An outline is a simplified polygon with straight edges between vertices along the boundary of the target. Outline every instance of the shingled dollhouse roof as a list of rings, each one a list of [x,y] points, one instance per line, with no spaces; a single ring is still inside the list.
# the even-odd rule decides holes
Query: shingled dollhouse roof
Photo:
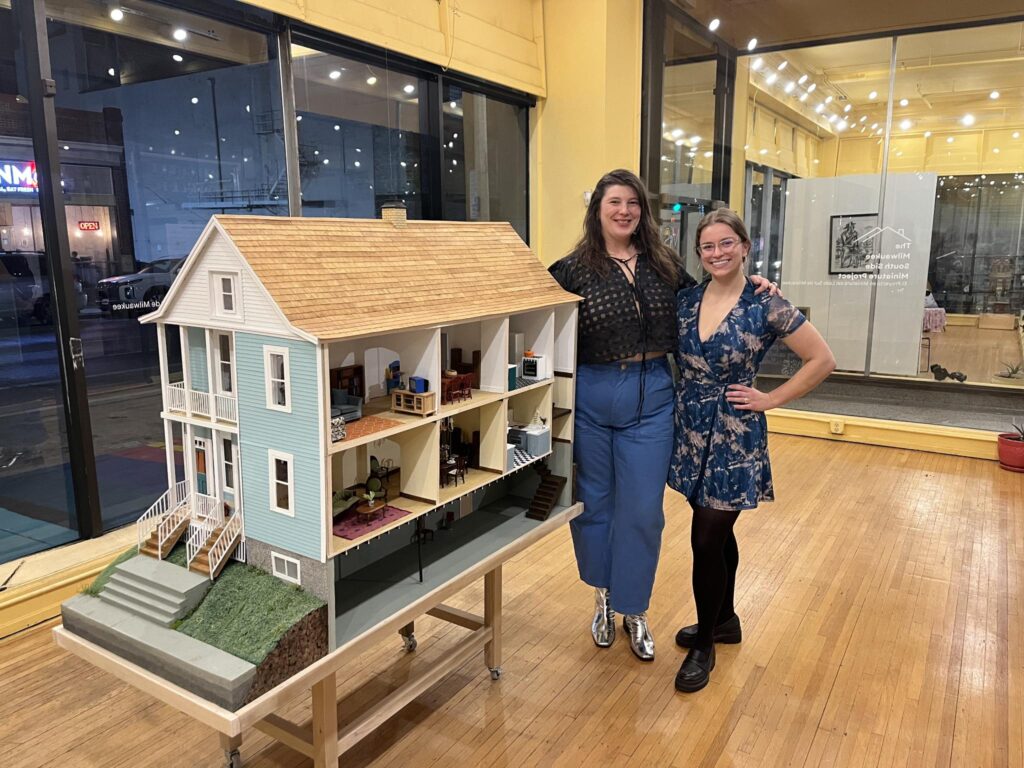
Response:
[[[413,221],[397,223],[381,220],[217,215],[215,219],[293,326],[324,341],[426,326],[456,323],[493,314],[510,314],[579,300],[561,288],[508,223]]]

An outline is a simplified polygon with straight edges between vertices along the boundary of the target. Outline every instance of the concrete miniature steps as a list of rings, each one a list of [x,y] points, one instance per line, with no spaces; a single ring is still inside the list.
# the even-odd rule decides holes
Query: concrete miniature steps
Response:
[[[165,628],[107,601],[86,595],[77,595],[62,604],[62,619],[66,629],[222,707],[234,711],[244,703],[254,680],[256,668],[253,664],[177,631]]]
[[[104,602],[166,627],[189,613],[204,597],[211,584],[209,579],[179,566],[145,556],[138,556],[118,565],[98,598]]]

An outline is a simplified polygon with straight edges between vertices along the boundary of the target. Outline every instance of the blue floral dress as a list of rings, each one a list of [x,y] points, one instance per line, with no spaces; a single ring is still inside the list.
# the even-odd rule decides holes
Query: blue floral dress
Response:
[[[763,358],[777,338],[788,336],[805,322],[804,315],[785,299],[765,293],[756,296],[749,280],[735,307],[705,343],[700,340],[697,320],[706,283],[678,292],[678,361],[681,377],[675,393],[675,443],[668,484],[696,504],[710,508],[736,511],[755,508],[759,502],[775,500],[767,446],[766,419],[764,413],[735,409],[725,396],[728,384],[751,386]]]

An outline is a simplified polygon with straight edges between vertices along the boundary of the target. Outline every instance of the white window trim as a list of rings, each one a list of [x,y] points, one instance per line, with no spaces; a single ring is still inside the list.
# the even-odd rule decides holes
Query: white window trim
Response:
[[[234,494],[236,491],[235,485],[228,485],[228,475],[227,466],[230,465],[232,478],[237,471],[237,453],[234,445],[230,438],[222,437],[222,461],[223,490]],[[223,447],[227,447],[230,454],[223,452]]]
[[[272,572],[274,576],[288,582],[301,585],[301,565],[299,560],[271,551],[271,556]],[[288,576],[286,567],[279,568],[278,562],[282,564],[294,564],[296,572],[296,576],[294,579]]]
[[[265,389],[266,407],[270,409],[290,413],[292,400],[291,395],[289,349],[285,347],[264,346],[264,367]],[[275,403],[273,399],[270,358],[273,353],[283,356],[284,366],[285,397],[286,403],[283,407]]]
[[[293,455],[273,450],[268,450],[269,496],[268,500],[269,510],[291,517],[295,517],[294,508],[295,483],[294,470],[294,460]],[[280,459],[288,464],[288,495],[289,509],[282,509],[276,506],[277,492],[277,485],[275,461]]]
[[[242,319],[239,288],[241,284],[240,274],[236,272],[211,272],[209,273],[211,285],[213,314],[218,317],[236,319]],[[223,293],[220,281],[225,278],[230,279],[232,288],[233,310],[225,309],[223,301]]]
[[[217,392],[221,394],[226,394],[232,396],[236,396],[237,390],[234,339],[233,333],[215,331],[213,335],[214,337],[214,345],[216,370],[214,380]],[[220,343],[221,337],[227,338],[229,358],[227,361],[230,371],[230,380],[231,392],[224,392],[222,384],[222,372],[221,368],[224,361],[221,355]]]

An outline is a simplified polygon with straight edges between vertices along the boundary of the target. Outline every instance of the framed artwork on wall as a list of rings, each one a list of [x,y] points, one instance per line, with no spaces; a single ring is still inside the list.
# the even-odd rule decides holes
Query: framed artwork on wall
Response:
[[[876,260],[872,257],[877,256],[878,236],[880,232],[877,213],[864,214],[834,215],[830,217],[829,261],[829,275],[870,273],[875,270]]]

